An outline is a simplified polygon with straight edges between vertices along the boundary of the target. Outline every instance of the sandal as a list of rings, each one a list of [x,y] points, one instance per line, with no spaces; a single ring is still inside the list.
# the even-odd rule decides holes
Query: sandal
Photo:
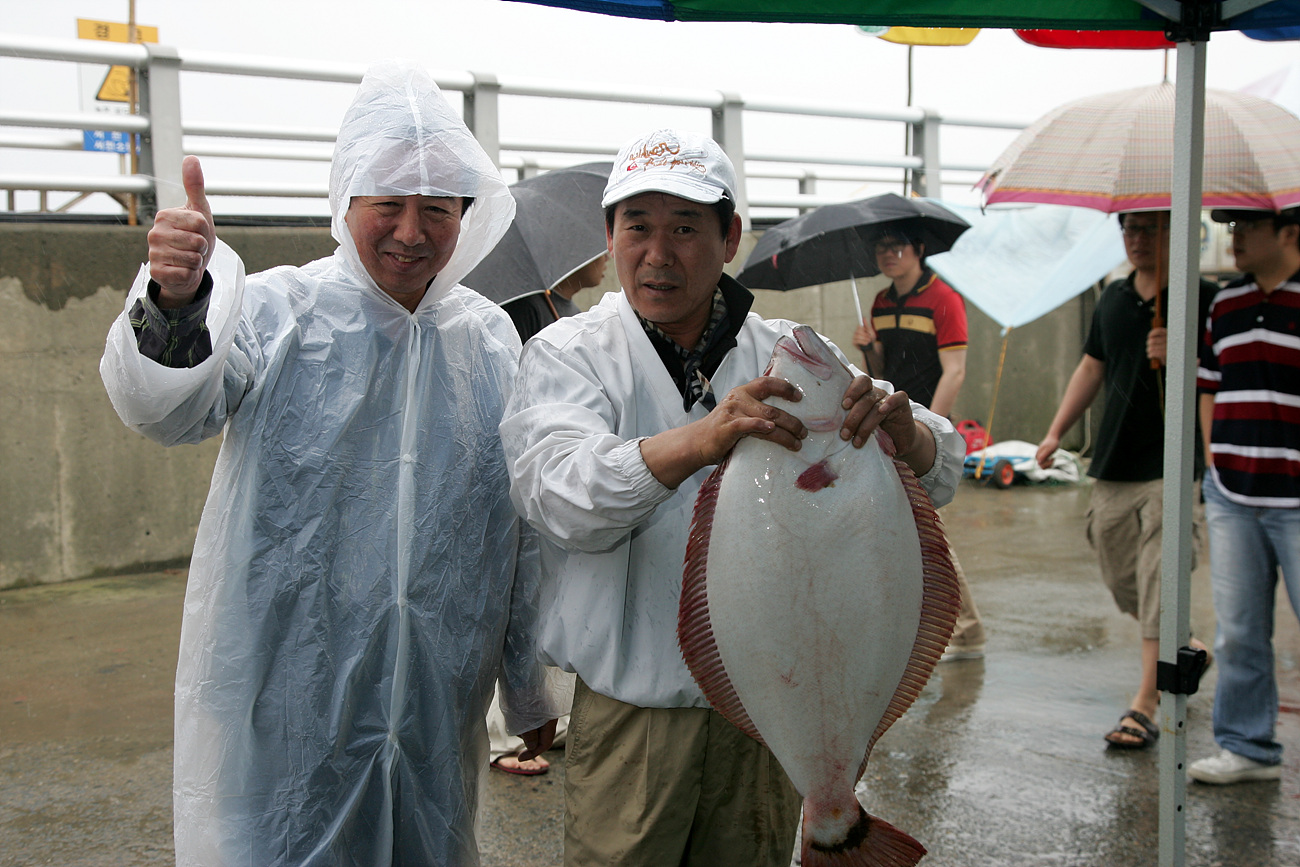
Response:
[[[490,763],[491,767],[509,774],[524,776],[535,776],[545,774],[549,771],[549,763],[540,762],[536,759],[530,760],[526,763],[519,761],[517,755],[509,755],[498,758]],[[502,760],[513,760],[513,764],[505,764]]]
[[[1130,708],[1122,716],[1115,729],[1105,735],[1105,739],[1110,747],[1122,749],[1146,749],[1155,743],[1159,736],[1160,730],[1146,715]],[[1142,729],[1137,729],[1123,724],[1125,719],[1132,719],[1140,725]],[[1116,739],[1116,735],[1138,738],[1138,742]]]

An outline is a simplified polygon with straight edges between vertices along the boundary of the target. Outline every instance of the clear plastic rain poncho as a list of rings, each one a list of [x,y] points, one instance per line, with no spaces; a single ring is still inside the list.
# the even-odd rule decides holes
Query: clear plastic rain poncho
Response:
[[[536,539],[514,513],[497,429],[521,347],[507,315],[458,282],[491,248],[510,225],[514,202],[495,168],[423,70],[388,63],[369,72],[341,126],[330,183],[336,254],[301,268],[278,268],[243,279],[242,262],[221,244],[209,268],[215,283],[207,316],[215,354],[192,369],[168,369],[140,356],[125,313],[112,327],[100,370],[116,410],[129,426],[166,445],[226,434],[198,532],[186,600],[176,688],[175,823],[179,865],[477,865],[473,826],[479,781],[487,766],[484,716],[498,678],[511,731],[531,729],[557,714],[543,697],[534,645],[537,572]],[[455,254],[413,314],[392,300],[366,275],[343,217],[352,195],[473,195]],[[146,290],[147,268],[141,269],[126,309]]]

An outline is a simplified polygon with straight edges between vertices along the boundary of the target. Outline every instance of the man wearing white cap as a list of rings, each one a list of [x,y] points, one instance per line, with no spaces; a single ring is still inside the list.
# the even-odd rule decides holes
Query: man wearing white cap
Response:
[[[715,142],[697,135],[660,129],[622,148],[604,194],[608,243],[622,289],[583,314],[558,321],[528,342],[501,429],[516,507],[543,535],[542,650],[545,661],[577,673],[566,764],[565,865],[789,865],[801,799],[769,751],[712,710],[682,661],[675,634],[684,554],[696,493],[712,467],[744,436],[757,436],[796,450],[806,432],[797,418],[761,402],[769,396],[799,399],[790,383],[762,375],[777,339],[795,325],[748,312],[754,297],[722,270],[740,246],[741,222],[734,210],[736,179],[732,165]],[[948,422],[859,375],[844,396],[851,409],[841,436],[860,446],[877,426],[887,430],[938,505],[950,500],[960,475],[964,444]]]

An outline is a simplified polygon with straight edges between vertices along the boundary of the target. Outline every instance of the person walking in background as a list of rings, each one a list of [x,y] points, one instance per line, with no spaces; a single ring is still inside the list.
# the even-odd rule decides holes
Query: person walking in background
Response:
[[[856,328],[853,339],[865,358],[868,372],[887,381],[936,414],[949,419],[965,378],[967,349],[967,320],[963,299],[925,264],[925,244],[910,237],[906,221],[884,226],[874,241],[874,253],[879,271],[892,280],[891,286],[877,294],[868,320]],[[941,662],[983,657],[986,641],[984,627],[966,577],[954,551],[949,552],[958,577],[962,605],[950,643]]]
[[[1119,220],[1132,273],[1106,287],[1096,307],[1082,357],[1069,382],[1055,416],[1035,455],[1039,465],[1048,468],[1062,439],[1105,388],[1105,397],[1097,441],[1088,473],[1094,479],[1087,519],[1087,537],[1097,556],[1102,578],[1120,610],[1139,621],[1141,634],[1141,659],[1139,687],[1117,725],[1103,736],[1110,747],[1141,750],[1156,742],[1160,728],[1152,721],[1158,708],[1157,665],[1159,658],[1161,557],[1163,511],[1164,381],[1167,329],[1152,326],[1158,291],[1164,308],[1168,310],[1169,211],[1120,213]],[[1201,280],[1197,321],[1203,323],[1217,285]],[[1194,461],[1194,477],[1200,478],[1204,463],[1198,435]],[[1202,642],[1193,639],[1192,646],[1204,649]]]
[[[1236,267],[1244,276],[1217,292],[1211,306],[1199,363],[1200,420],[1210,463],[1203,486],[1210,547],[1211,581],[1218,628],[1214,647],[1219,670],[1214,700],[1213,727],[1220,753],[1189,765],[1188,776],[1203,783],[1221,784],[1280,779],[1283,747],[1274,736],[1279,707],[1273,648],[1276,588],[1280,570],[1293,611],[1300,617],[1300,207],[1278,212],[1213,210],[1212,220],[1230,223]]]
[[[225,436],[196,540],[186,597],[175,692],[175,850],[178,865],[432,864],[469,867],[479,864],[475,835],[478,783],[486,764],[485,712],[497,684],[512,731],[524,733],[532,753],[548,748],[556,714],[546,694],[535,642],[539,566],[536,534],[517,517],[497,427],[514,378],[520,344],[507,316],[487,299],[457,283],[508,230],[515,204],[498,171],[423,68],[391,62],[369,69],[339,127],[328,188],[336,253],[300,268],[283,267],[247,277],[236,253],[217,239],[199,161],[187,156],[182,167],[188,205],[159,212],[149,236],[149,257],[110,332],[100,370],[114,407],[125,424],[165,445]]]

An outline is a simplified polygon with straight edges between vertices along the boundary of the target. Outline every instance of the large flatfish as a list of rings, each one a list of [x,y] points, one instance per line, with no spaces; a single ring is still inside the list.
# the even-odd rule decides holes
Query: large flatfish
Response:
[[[928,679],[951,634],[960,601],[956,578],[940,522],[929,498],[881,430],[859,450],[838,437],[845,414],[840,404],[852,375],[817,333],[802,325],[776,345],[767,373],[791,381],[803,394],[800,401],[769,400],[802,420],[809,433],[798,453],[756,438],[743,438],[699,490],[688,547],[679,615],[679,643],[688,667],[712,705],[740,729],[768,745],[804,799],[802,863],[807,867],[830,865],[916,865],[926,850],[909,835],[861,809],[854,792],[876,741],[911,705]]]

